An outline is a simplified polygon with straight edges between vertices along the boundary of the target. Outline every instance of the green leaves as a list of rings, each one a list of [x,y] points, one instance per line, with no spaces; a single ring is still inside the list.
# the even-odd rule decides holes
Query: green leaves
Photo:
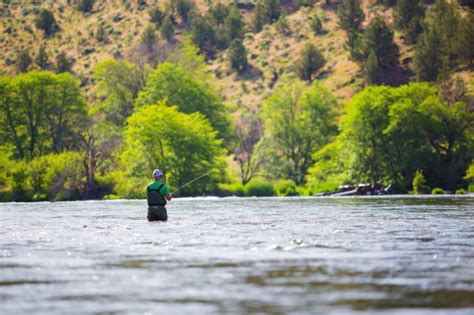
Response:
[[[186,114],[179,112],[177,108],[168,106],[164,102],[160,103],[140,108],[128,119],[124,134],[123,150],[120,154],[119,159],[122,170],[116,190],[120,195],[125,197],[143,194],[143,188],[151,170],[158,167],[164,171],[167,181],[175,188],[211,170],[216,172],[185,189],[182,191],[208,191],[213,187],[223,170],[224,166],[222,158],[221,140],[217,140],[217,135],[203,115],[198,113]],[[134,183],[132,187],[127,183]]]

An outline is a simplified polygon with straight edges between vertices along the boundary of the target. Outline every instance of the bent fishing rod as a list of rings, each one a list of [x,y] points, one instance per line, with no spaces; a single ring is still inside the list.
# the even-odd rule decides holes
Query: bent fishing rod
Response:
[[[190,181],[179,187],[171,193],[174,194],[178,192],[178,191],[187,186],[195,181],[197,181],[197,180],[210,174],[213,171],[210,171]]]

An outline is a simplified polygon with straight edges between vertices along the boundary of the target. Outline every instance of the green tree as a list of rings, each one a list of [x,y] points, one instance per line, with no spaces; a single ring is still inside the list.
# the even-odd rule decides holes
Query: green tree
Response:
[[[78,0],[77,2],[77,6],[78,10],[85,13],[87,12],[91,12],[93,8],[95,0]]]
[[[224,26],[228,37],[230,41],[235,40],[233,39],[241,38],[244,25],[244,24],[241,18],[240,13],[238,9],[232,7],[229,11],[228,15],[225,17],[224,22]]]
[[[441,78],[447,74],[449,65],[449,50],[446,46],[445,38],[436,26],[432,26],[421,34],[417,44],[414,56],[414,64],[416,79],[419,81],[435,81]]]
[[[377,85],[382,83],[382,70],[380,67],[375,54],[373,51],[370,54],[364,67],[364,71],[367,84],[370,85]]]
[[[313,43],[307,43],[304,47],[300,54],[300,58],[296,61],[295,66],[296,72],[300,78],[300,79],[311,82],[314,80],[314,75],[325,65],[326,61],[323,55],[319,51]]]
[[[459,29],[459,33],[457,39],[455,43],[455,49],[456,55],[461,62],[469,65],[473,65],[474,55],[474,13],[471,11],[469,11],[464,18],[460,23]]]
[[[268,23],[268,18],[264,4],[260,1],[259,0],[256,4],[253,14],[252,19],[252,27],[255,32],[259,32],[262,30],[264,25]]]
[[[194,7],[194,4],[192,0],[177,0],[176,3],[176,8],[177,12],[181,18],[183,22],[183,23],[187,23],[189,18],[189,15]]]
[[[103,43],[107,42],[107,36],[105,28],[103,23],[100,23],[98,27],[96,32],[95,37],[98,42],[102,42]]]
[[[192,41],[192,39],[188,36],[183,36],[180,40],[175,49],[168,57],[166,61],[174,64],[178,66],[183,69],[187,73],[192,74],[194,78],[203,81],[207,81],[209,78],[209,71],[207,70],[207,66],[204,55],[200,54],[199,49]]]
[[[175,188],[201,175],[211,171],[212,173],[182,190],[182,193],[193,193],[210,191],[216,184],[224,169],[223,156],[223,151],[220,147],[221,141],[216,138],[216,133],[212,128],[207,119],[199,113],[187,114],[178,111],[176,107],[167,106],[164,102],[140,108],[128,119],[126,128],[124,132],[124,140],[123,149],[119,157],[119,161],[121,168],[121,173],[117,176],[118,182],[115,188],[120,197],[143,197],[146,179],[150,177],[149,170],[159,166],[164,171],[167,181]]]
[[[437,27],[437,31],[443,39],[445,49],[447,49],[450,62],[452,62],[455,58],[455,43],[458,39],[459,25],[461,18],[457,1],[436,0],[435,4],[429,12],[430,12],[427,16],[425,23],[428,27],[425,27],[425,32],[429,32]]]
[[[41,45],[40,47],[35,61],[41,70],[45,70],[48,68],[49,64],[49,58],[44,45]]]
[[[395,22],[398,28],[402,30],[405,34],[405,38],[407,42],[411,44],[415,43],[418,36],[422,31],[422,22],[424,17],[425,11],[423,1],[419,0],[398,0],[395,9]]]
[[[223,24],[225,20],[225,19],[229,14],[230,8],[220,2],[217,3],[217,4],[209,8],[208,12],[217,24]]]
[[[397,65],[399,62],[399,49],[394,41],[393,36],[393,32],[390,28],[381,17],[375,17],[371,22],[366,31],[365,38],[366,49],[373,50],[378,62],[381,67],[389,67]],[[368,52],[366,50],[366,56],[368,56]]]
[[[360,0],[344,0],[342,7],[339,12],[339,19],[340,19],[339,23],[340,27],[347,31],[348,33],[353,32],[360,32],[362,29],[362,24],[365,18],[364,12],[361,7]]]
[[[228,113],[225,106],[221,101],[210,85],[205,82],[201,81],[191,73],[186,73],[180,66],[168,63],[161,63],[155,70],[151,72],[146,83],[145,89],[140,93],[136,103],[137,108],[155,103],[167,99],[167,103],[177,107],[182,112],[189,114],[199,112],[205,115],[211,123],[214,129],[219,132],[219,137],[224,138],[228,137],[229,121]]]
[[[32,59],[28,51],[27,50],[23,50],[17,55],[16,66],[17,72],[22,73],[27,72],[30,67],[32,63]]]
[[[154,27],[150,24],[145,28],[145,29],[143,33],[142,34],[140,42],[146,49],[151,50],[157,42],[157,38]]]
[[[39,29],[43,30],[47,36],[51,34],[56,30],[57,26],[57,24],[53,14],[50,10],[42,9],[36,18],[35,22],[35,26]]]
[[[201,51],[209,55],[212,54],[214,48],[216,35],[212,26],[202,17],[198,16],[192,20],[191,25],[191,36],[194,43],[199,47]]]
[[[245,47],[240,39],[234,39],[230,45],[229,50],[229,54],[230,64],[231,68],[239,72],[241,72],[245,70],[248,64],[247,57],[247,52]]]
[[[282,11],[280,0],[264,0],[264,5],[266,9],[266,12],[268,19],[269,22],[272,23],[277,21]]]
[[[316,81],[310,88],[306,88],[303,82],[297,81],[278,86],[264,103],[262,115],[264,126],[264,134],[260,142],[267,143],[269,159],[271,166],[271,173],[293,180],[298,185],[304,183],[308,169],[313,163],[312,154],[330,141],[336,130],[334,109],[337,105],[336,99]]]
[[[374,183],[381,180],[395,184],[400,189],[407,191],[417,170],[423,169],[427,175],[427,181],[430,186],[453,190],[462,179],[463,173],[472,155],[472,151],[473,139],[469,136],[472,132],[473,113],[466,95],[460,87],[444,88],[446,96],[439,96],[436,88],[425,83],[414,83],[396,88],[384,87],[369,87],[354,96],[346,109],[347,113],[342,119],[341,147],[344,148],[343,157],[346,161],[346,170],[353,181]]]
[[[94,70],[94,77],[97,81],[96,90],[97,88],[97,95],[102,101],[99,105],[96,110],[105,114],[106,120],[114,126],[123,127],[127,118],[130,116],[134,108],[134,102],[137,97],[139,92],[144,86],[144,76],[143,71],[137,66],[124,60],[109,59],[98,63]]]
[[[15,156],[19,158],[26,158],[31,159],[40,155],[52,152],[57,153],[77,147],[77,132],[85,118],[86,112],[86,104],[77,80],[70,73],[56,74],[48,72],[33,71],[13,78],[7,78],[2,81],[4,95],[0,97],[2,103],[0,108],[2,112],[1,119],[2,133],[15,148]]]
[[[310,20],[310,26],[313,32],[317,35],[319,35],[323,33],[323,27],[321,18],[317,15],[316,15],[311,19]]]
[[[174,28],[169,18],[165,18],[160,28],[160,31],[161,37],[169,42],[173,40],[174,38]]]
[[[160,27],[165,17],[165,15],[162,10],[158,7],[152,7],[154,8],[150,9],[148,13],[152,22],[153,23],[158,27]]]
[[[74,63],[74,59],[70,58],[68,58],[64,52],[59,52],[56,57],[56,73],[72,72],[72,67]]]

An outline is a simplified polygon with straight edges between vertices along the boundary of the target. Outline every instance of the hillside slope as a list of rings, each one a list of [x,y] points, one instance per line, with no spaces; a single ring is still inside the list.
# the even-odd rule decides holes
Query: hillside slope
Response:
[[[150,21],[148,11],[152,6],[163,5],[163,1],[97,1],[91,13],[82,13],[66,1],[37,5],[12,4],[3,6],[1,13],[3,17],[0,24],[0,72],[14,74],[16,57],[20,51],[27,50],[34,58],[41,45],[45,45],[51,63],[58,53],[62,51],[76,60],[72,70],[81,78],[87,92],[93,82],[92,77],[93,67],[99,62],[111,57],[123,57],[139,42],[141,34]],[[226,51],[218,53],[215,58],[209,61],[209,68],[214,74],[214,83],[226,102],[253,107],[258,106],[282,77],[291,72],[292,64],[298,57],[300,51],[306,42],[312,42],[321,50],[327,60],[326,64],[318,79],[338,97],[343,100],[347,99],[364,86],[360,66],[350,60],[345,44],[345,32],[339,28],[335,7],[317,4],[314,8],[302,8],[293,13],[293,7],[287,7],[289,32],[283,32],[277,28],[276,24],[266,25],[262,31],[256,34],[249,32],[245,33],[244,43],[247,49],[250,66],[248,70],[239,75],[229,70]],[[48,37],[35,27],[35,18],[40,7],[49,9],[54,15],[60,29]],[[393,11],[366,0],[363,3],[367,24],[375,15],[383,15],[389,22],[393,21]],[[408,65],[413,53],[413,47],[405,45],[400,38],[400,34],[396,33],[396,39],[401,51],[401,63],[409,74]],[[310,29],[309,22],[314,15],[321,16],[325,33],[316,36]],[[99,25],[103,26],[107,38],[107,42],[100,42],[95,38]],[[200,14],[206,12],[209,5],[207,0],[194,1]],[[251,18],[252,10],[242,9],[241,13],[247,23]],[[186,28],[181,25],[177,25],[176,32],[178,40]],[[467,78],[472,78],[472,71],[463,73]]]

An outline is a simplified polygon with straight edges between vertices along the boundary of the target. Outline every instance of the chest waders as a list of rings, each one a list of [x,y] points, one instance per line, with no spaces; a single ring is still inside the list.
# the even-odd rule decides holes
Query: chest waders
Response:
[[[147,193],[148,213],[147,217],[149,221],[167,221],[167,211],[165,207],[167,203],[166,199],[160,192],[161,188],[166,184],[162,183],[158,189],[151,189],[147,186]]]

